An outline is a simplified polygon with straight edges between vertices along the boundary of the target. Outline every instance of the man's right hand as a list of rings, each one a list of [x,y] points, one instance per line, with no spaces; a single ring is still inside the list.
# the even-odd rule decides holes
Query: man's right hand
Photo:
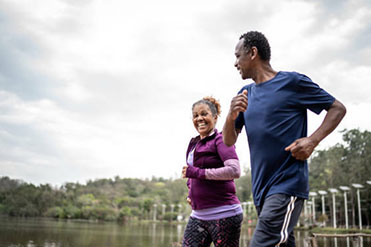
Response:
[[[237,118],[240,112],[242,112],[246,111],[248,104],[248,100],[247,96],[249,92],[245,89],[243,92],[234,97],[231,102],[230,109],[223,127],[223,141],[227,146],[231,146],[235,144],[237,140],[239,134],[241,130],[239,130],[235,129],[235,121]]]
[[[240,112],[242,112],[246,111],[248,104],[248,99],[247,97],[248,91],[245,89],[243,92],[234,97],[231,102],[230,109],[228,114],[230,119],[234,121],[235,120],[236,120]]]

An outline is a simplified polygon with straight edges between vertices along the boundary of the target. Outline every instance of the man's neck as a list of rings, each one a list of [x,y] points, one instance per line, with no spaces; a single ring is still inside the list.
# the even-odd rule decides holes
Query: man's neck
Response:
[[[273,69],[269,63],[263,63],[258,67],[256,69],[255,74],[252,79],[257,84],[259,84],[267,81],[270,80],[276,76],[277,72],[274,70]]]

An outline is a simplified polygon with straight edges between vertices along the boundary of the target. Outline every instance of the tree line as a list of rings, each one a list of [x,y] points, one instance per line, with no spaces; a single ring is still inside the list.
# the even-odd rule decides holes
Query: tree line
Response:
[[[345,215],[343,208],[344,202],[342,195],[343,194],[339,188],[341,186],[346,186],[351,188],[348,193],[348,212],[351,225],[358,225],[357,198],[356,189],[352,188],[352,184],[361,184],[365,187],[360,190],[362,221],[364,225],[371,225],[371,185],[366,182],[371,180],[371,131],[361,131],[357,129],[342,130],[342,134],[343,143],[339,143],[325,150],[316,151],[309,161],[309,178],[311,191],[326,190],[330,188],[335,188],[339,190],[337,202],[338,214],[338,219],[340,219],[340,224],[344,225]],[[327,203],[326,207],[332,216],[331,196],[327,196]],[[321,206],[319,200],[318,202],[316,211],[321,212]]]
[[[157,178],[147,179],[121,178],[117,176],[115,178],[90,180],[86,184],[74,183],[66,183],[58,188],[48,184],[36,185],[7,177],[0,177],[0,214],[12,216],[35,217],[47,217],[77,219],[88,219],[114,221],[138,220],[151,219],[155,203],[157,207],[157,219],[164,220],[174,220],[181,212],[186,218],[189,214],[190,208],[186,201],[188,190],[184,179],[171,179]],[[353,183],[364,183],[371,178],[371,132],[354,129],[343,131],[343,143],[335,145],[325,150],[317,150],[309,161],[310,179],[310,187],[312,191],[325,190],[332,187],[337,188],[342,185],[349,185]],[[237,194],[241,202],[251,201],[251,174],[247,168],[241,177],[236,180]],[[362,190],[363,201],[369,206],[363,208],[363,216],[366,224],[370,225],[371,214],[370,189]],[[166,210],[160,210],[163,206]],[[172,212],[168,209],[172,207]]]
[[[181,179],[172,180],[168,180],[160,178],[153,178],[150,180],[145,180],[129,178],[121,178],[117,176],[113,179],[100,179],[88,181],[85,185],[78,183],[67,183],[57,188],[48,184],[36,186],[32,184],[6,177],[0,178],[0,213],[12,216],[39,217],[49,217],[75,219],[91,219],[113,221],[113,220],[144,219],[148,219],[154,204],[159,203],[169,206],[173,204],[178,206],[184,204],[187,193],[187,189],[185,181]],[[163,217],[173,217],[172,215],[162,216]]]

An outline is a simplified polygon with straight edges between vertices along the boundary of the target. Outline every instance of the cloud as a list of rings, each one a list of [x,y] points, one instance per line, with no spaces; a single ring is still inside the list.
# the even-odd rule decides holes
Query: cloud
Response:
[[[33,98],[38,97],[44,93],[47,87],[47,78],[39,76],[38,72],[33,71],[31,64],[33,59],[37,58],[39,52],[39,48],[35,42],[29,37],[23,33],[17,31],[15,26],[10,23],[11,20],[2,11],[1,16],[0,27],[2,31],[2,38],[0,41],[0,85],[2,89],[14,92],[26,98]]]
[[[234,48],[240,35],[249,30],[260,30],[268,37],[272,48],[272,66],[277,70],[294,70],[306,74],[349,107],[347,116],[338,128],[369,128],[371,119],[364,114],[371,106],[369,94],[371,89],[367,80],[370,76],[370,20],[371,6],[367,1],[285,1],[274,3],[270,1],[198,1],[178,2],[163,0],[154,2],[143,0],[134,2],[87,0],[58,0],[46,1],[7,0],[2,2],[0,9],[0,131],[0,167],[2,174],[32,182],[59,184],[69,181],[83,181],[100,177],[179,177],[185,158],[185,150],[190,138],[196,134],[190,119],[192,103],[207,95],[213,95],[221,101],[223,111],[216,127],[221,130],[231,99],[241,87],[250,82],[241,80],[234,67]],[[242,166],[249,166],[249,156],[246,138],[243,133],[236,144]],[[336,132],[328,137],[321,146],[326,147],[341,140],[341,135]],[[310,116],[309,133],[318,126],[324,115]]]

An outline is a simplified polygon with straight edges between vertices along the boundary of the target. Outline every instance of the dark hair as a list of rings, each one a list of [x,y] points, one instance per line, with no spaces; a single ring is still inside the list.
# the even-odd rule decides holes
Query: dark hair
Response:
[[[201,104],[207,104],[211,111],[213,116],[218,115],[216,116],[220,116],[221,110],[221,106],[219,102],[219,101],[214,98],[210,96],[208,96],[196,102],[192,105],[192,111],[196,105]]]
[[[250,31],[240,36],[240,40],[244,38],[244,48],[247,50],[254,46],[257,48],[259,56],[260,56],[261,60],[265,61],[269,61],[271,56],[271,52],[269,43],[265,36],[261,33],[257,31]]]

